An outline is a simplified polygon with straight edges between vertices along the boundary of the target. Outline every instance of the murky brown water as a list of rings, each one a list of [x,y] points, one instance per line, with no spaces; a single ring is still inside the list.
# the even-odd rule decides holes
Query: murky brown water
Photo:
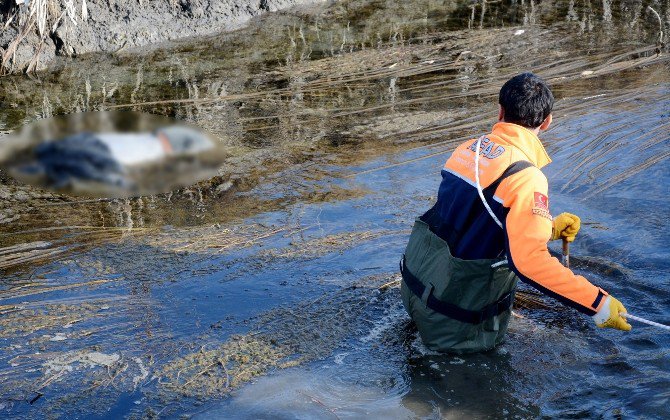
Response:
[[[543,138],[554,161],[547,170],[556,211],[576,211],[586,223],[573,250],[577,269],[642,315],[666,323],[670,321],[665,187],[670,179],[667,162],[670,79],[668,53],[656,54],[657,24],[640,3],[506,2],[471,8],[465,3],[430,1],[394,2],[350,1],[291,13],[271,15],[241,31],[141,53],[87,57],[31,79],[23,77],[0,78],[0,130],[10,130],[42,116],[87,110],[130,109],[169,115],[194,122],[222,138],[229,158],[215,179],[176,193],[130,200],[77,200],[15,185],[1,189],[0,230],[0,414],[13,417],[75,416],[88,417],[214,415],[221,417],[403,417],[668,416],[668,338],[638,324],[631,334],[596,330],[589,320],[545,300],[545,309],[520,309],[505,347],[490,354],[461,358],[428,353],[418,342],[401,307],[395,284],[397,259],[403,249],[414,217],[429,207],[437,191],[440,165],[456,144],[488,129],[496,117],[496,94],[503,80],[522,70],[533,70],[549,80],[557,97],[555,125]],[[670,16],[668,4],[658,7],[663,17]]]

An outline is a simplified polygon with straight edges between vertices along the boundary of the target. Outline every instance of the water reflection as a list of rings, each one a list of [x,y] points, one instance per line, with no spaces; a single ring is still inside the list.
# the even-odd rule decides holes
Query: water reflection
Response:
[[[504,349],[483,354],[458,356],[434,355],[409,359],[411,387],[402,400],[403,405],[411,409],[415,417],[451,418],[532,417],[539,415],[539,407],[523,401],[519,396],[523,382],[514,375],[515,369],[512,358]]]
[[[499,84],[520,68],[533,70],[550,80],[557,95],[557,124],[545,137],[555,162],[547,169],[557,210],[579,209],[585,223],[573,251],[588,277],[631,302],[642,315],[668,322],[666,212],[668,55],[656,53],[657,24],[643,15],[644,3],[611,2],[611,23],[599,2],[467,2],[427,1],[336,2],[302,15],[274,14],[244,30],[145,54],[127,54],[81,59],[40,77],[40,83],[20,76],[2,79],[0,129],[10,131],[41,116],[114,107],[158,113],[197,123],[222,140],[229,156],[221,176],[173,194],[107,201],[69,200],[12,184],[0,186],[2,297],[0,304],[0,413],[10,416],[62,417],[80,409],[83,415],[176,417],[222,401],[211,413],[253,417],[362,417],[377,413],[401,417],[552,415],[556,417],[614,415],[668,417],[667,339],[640,326],[625,338],[594,329],[586,319],[552,309],[527,311],[527,322],[510,333],[510,353],[454,358],[429,354],[405,345],[404,316],[397,297],[378,298],[377,285],[360,280],[372,274],[381,283],[390,282],[415,214],[431,205],[444,157],[461,139],[491,128]],[[48,364],[93,352],[120,356],[115,364],[90,366],[55,377]],[[40,385],[44,396],[31,406],[24,397]],[[286,359],[299,367],[280,371]]]

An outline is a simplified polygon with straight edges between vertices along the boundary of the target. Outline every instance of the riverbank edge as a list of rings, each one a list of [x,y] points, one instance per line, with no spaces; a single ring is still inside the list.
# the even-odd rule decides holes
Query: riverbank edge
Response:
[[[31,9],[26,4],[0,9],[0,47],[0,74],[12,74],[47,70],[64,57],[75,57],[92,53],[137,52],[141,49],[160,47],[170,42],[234,31],[244,27],[253,19],[271,13],[324,3],[328,0],[176,0],[155,1],[123,2],[103,0],[75,0],[76,10],[72,15],[56,0],[40,0],[48,4],[49,10],[45,16],[45,27],[40,35],[39,21],[35,17],[29,18]]]

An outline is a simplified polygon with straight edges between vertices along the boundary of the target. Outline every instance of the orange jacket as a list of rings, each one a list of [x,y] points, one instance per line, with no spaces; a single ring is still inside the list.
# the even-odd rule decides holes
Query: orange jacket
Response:
[[[498,226],[481,203],[475,185],[474,164],[476,139],[467,142],[458,147],[447,161],[442,172],[443,179],[435,208],[440,215],[441,225],[436,233],[448,242],[454,255],[463,259],[494,258],[506,253],[510,268],[524,281],[565,304],[589,315],[594,315],[603,303],[607,293],[565,267],[548,252],[547,243],[551,238],[553,221],[549,211],[548,186],[547,179],[540,169],[551,161],[537,136],[524,127],[509,123],[498,123],[493,128],[492,133],[482,138],[479,163],[481,188],[485,188],[494,182],[512,163],[523,160],[535,165],[508,176],[498,186],[489,205],[503,225],[503,230]]]

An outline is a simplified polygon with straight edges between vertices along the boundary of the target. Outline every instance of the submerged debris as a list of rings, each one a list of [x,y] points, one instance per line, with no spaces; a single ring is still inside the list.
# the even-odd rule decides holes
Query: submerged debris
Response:
[[[297,240],[291,243],[288,247],[272,249],[258,253],[259,258],[316,258],[340,250],[344,250],[377,238],[392,234],[397,234],[397,232],[385,231],[364,231],[346,232],[319,237],[303,241]]]
[[[54,374],[59,374],[63,372],[71,372],[76,369],[98,367],[96,366],[110,367],[120,360],[120,354],[106,354],[95,351],[74,351],[62,355],[47,361],[43,367],[46,376]]]
[[[376,297],[378,285],[389,279],[384,276],[372,276],[360,280],[354,285],[323,296],[313,301],[288,308],[281,308],[262,315],[256,330],[248,334],[231,336],[226,342],[210,350],[206,350],[204,345],[197,351],[170,361],[155,374],[164,393],[168,391],[186,396],[200,398],[224,395],[255,377],[271,370],[287,368],[328,356],[337,348],[344,345],[346,338],[369,320],[360,318]],[[377,301],[377,305],[384,306],[383,301]]]
[[[3,307],[0,307],[0,338],[9,338],[19,335],[25,337],[37,332],[50,331],[57,329],[68,329],[76,324],[96,318],[105,317],[112,314],[103,309],[106,301],[93,302],[82,302],[78,304],[48,304],[35,306],[31,305],[12,305],[5,308],[3,313]],[[61,331],[55,331],[53,336],[49,336],[51,341],[62,341],[66,334]]]
[[[399,360],[400,369],[413,370],[406,358],[423,353],[410,349],[413,336],[397,295],[396,262],[389,253],[400,252],[412,217],[427,206],[435,186],[414,182],[432,169],[438,178],[441,161],[457,142],[483,129],[495,116],[495,96],[502,81],[519,68],[538,70],[557,89],[556,115],[577,117],[578,124],[551,140],[554,148],[567,144],[580,168],[566,165],[557,172],[568,189],[586,189],[592,196],[666,161],[669,155],[660,149],[669,125],[657,113],[667,96],[667,53],[659,54],[626,19],[617,30],[595,31],[592,11],[579,10],[572,18],[537,26],[527,3],[522,3],[524,29],[512,26],[491,8],[486,16],[506,23],[496,30],[450,31],[432,21],[434,10],[417,8],[413,2],[395,2],[404,8],[374,15],[378,2],[333,2],[333,15],[274,15],[252,30],[148,53],[68,63],[40,82],[11,76],[3,86],[1,124],[11,128],[35,116],[111,108],[134,108],[194,121],[222,136],[231,156],[214,179],[174,193],[128,200],[82,200],[46,194],[15,185],[0,185],[0,346],[0,416],[72,417],[123,412],[130,416],[172,416],[191,411],[190,403],[212,401],[273,370],[340,356],[334,363],[350,364],[362,351]],[[529,317],[514,319],[510,337],[528,345],[519,364],[541,381],[544,368],[564,362],[565,336]],[[576,268],[624,281],[628,255],[622,255],[621,266],[574,256]],[[347,24],[355,5],[369,6],[364,18],[380,24],[373,29]],[[521,308],[547,309],[543,297],[523,292],[516,297]],[[637,219],[658,226],[664,222],[646,213]],[[643,349],[656,347],[652,340],[628,343]],[[482,17],[492,2],[472,5]],[[594,130],[595,139],[583,145],[586,130]],[[631,136],[631,128],[653,127]],[[508,364],[498,372],[518,373]],[[598,346],[613,346],[609,340],[599,340]],[[586,342],[581,332],[570,339]],[[410,166],[424,159],[432,165]],[[636,160],[617,159],[626,153]],[[12,184],[0,173],[0,183]],[[477,27],[473,13],[468,25]]]
[[[250,335],[240,335],[232,337],[223,344],[212,350],[200,350],[169,362],[159,371],[155,373],[160,379],[159,384],[164,390],[191,397],[202,398],[224,395],[256,376],[263,374],[270,369],[286,367],[292,364],[287,358],[290,354],[289,349],[267,339]]]

